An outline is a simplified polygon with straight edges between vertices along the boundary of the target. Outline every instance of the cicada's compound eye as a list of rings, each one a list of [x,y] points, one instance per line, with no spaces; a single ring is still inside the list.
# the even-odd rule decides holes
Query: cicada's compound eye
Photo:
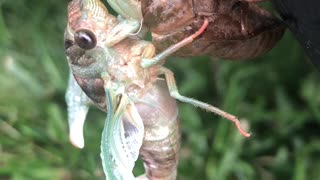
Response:
[[[92,31],[85,29],[81,29],[77,31],[76,32],[74,36],[76,44],[81,48],[84,49],[88,50],[93,48],[95,47],[97,43],[97,39],[95,35]]]

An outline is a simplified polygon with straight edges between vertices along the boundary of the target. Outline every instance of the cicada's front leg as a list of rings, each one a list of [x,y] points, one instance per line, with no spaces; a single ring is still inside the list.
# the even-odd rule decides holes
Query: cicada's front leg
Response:
[[[123,40],[129,36],[134,35],[140,31],[139,28],[141,28],[142,25],[141,25],[140,21],[135,20],[131,19],[125,19],[121,17],[118,17],[119,23],[105,36],[104,36],[102,41],[103,41],[106,47],[110,47],[118,43]]]
[[[113,34],[117,34],[116,38],[117,37],[121,36],[119,34],[133,35],[137,35],[140,39],[144,38],[147,31],[146,27],[143,26],[143,21],[141,9],[141,4],[140,0],[107,0],[108,4],[119,14],[118,19],[120,23],[109,34],[109,35],[114,36]],[[137,29],[135,29],[135,32],[131,31],[130,32],[128,27],[136,27],[134,28],[140,27]]]
[[[83,127],[89,107],[90,100],[89,99],[85,93],[84,93],[75,80],[72,74],[70,73],[68,86],[66,94],[66,99],[68,110],[69,135],[69,138],[71,142],[74,146],[78,148],[83,148],[84,146],[83,129]]]

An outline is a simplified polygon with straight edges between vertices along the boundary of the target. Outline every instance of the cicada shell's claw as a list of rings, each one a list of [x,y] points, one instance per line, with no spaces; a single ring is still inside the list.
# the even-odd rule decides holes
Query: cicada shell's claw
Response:
[[[78,148],[83,148],[84,146],[83,127],[89,107],[89,103],[90,101],[86,94],[83,92],[75,80],[72,74],[70,74],[67,92],[66,93],[66,100],[68,108],[68,112],[69,134],[69,138],[72,145]]]

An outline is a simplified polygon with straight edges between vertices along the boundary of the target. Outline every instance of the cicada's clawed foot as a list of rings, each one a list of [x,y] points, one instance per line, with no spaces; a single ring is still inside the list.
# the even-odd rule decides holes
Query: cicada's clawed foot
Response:
[[[223,112],[225,113],[221,116],[227,119],[228,120],[232,121],[236,126],[241,135],[242,135],[247,138],[248,138],[252,135],[251,134],[245,131],[242,127],[240,122],[238,118],[233,115],[230,114],[226,112]]]
[[[210,22],[206,19],[205,19],[203,24],[199,30],[193,34],[189,36],[177,43],[171,46],[159,54],[154,57],[150,59],[145,58],[141,60],[141,65],[143,68],[147,68],[156,64],[160,61],[165,59],[168,56],[172,54],[181,48],[189,44],[195,39],[203,33],[207,27],[209,23]]]

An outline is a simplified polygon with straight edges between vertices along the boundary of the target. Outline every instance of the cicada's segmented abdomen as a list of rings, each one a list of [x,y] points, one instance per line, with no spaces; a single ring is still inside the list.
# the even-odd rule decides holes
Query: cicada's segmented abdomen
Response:
[[[236,57],[232,59],[236,59],[238,57],[242,57],[243,59],[248,58],[254,58],[259,56],[271,50],[275,45],[282,37],[285,31],[284,25],[279,23],[279,25],[273,29],[261,33],[261,35],[251,40],[255,42],[253,45],[249,46],[251,44],[247,43],[249,47],[245,47],[246,53],[247,54],[243,55],[245,51],[242,51],[242,54],[237,55],[233,55]]]
[[[145,130],[143,144],[140,150],[140,155],[143,159],[147,178],[151,180],[156,179],[174,180],[176,178],[180,144],[180,130],[178,116],[178,110],[176,100],[170,96],[165,82],[159,79],[155,84],[142,98],[141,101],[135,104],[143,121]]]
[[[275,45],[282,37],[284,33],[284,27],[279,21],[279,24],[275,24],[273,27],[260,32],[258,36],[253,36],[253,37],[241,40],[229,40],[219,41],[212,43],[205,48],[200,51],[203,53],[215,57],[223,58],[231,60],[246,59],[250,59],[258,57],[266,53],[272,49]],[[196,51],[196,47],[191,47]]]

